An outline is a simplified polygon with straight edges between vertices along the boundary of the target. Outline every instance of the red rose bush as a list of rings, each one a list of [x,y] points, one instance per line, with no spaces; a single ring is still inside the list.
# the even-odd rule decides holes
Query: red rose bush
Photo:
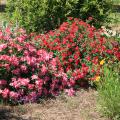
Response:
[[[108,62],[106,63],[113,62],[111,63],[118,62],[120,59],[120,52],[119,43],[116,41],[111,40],[104,37],[104,30],[102,29],[97,29],[86,22],[83,21],[79,19],[75,18],[74,19],[70,17],[67,22],[64,22],[58,29],[54,30],[42,35],[35,36],[34,41],[38,42],[40,47],[46,49],[46,50],[54,53],[54,56],[59,58],[61,63],[61,65],[67,75],[73,78],[71,82],[71,84],[75,85],[76,83],[83,84],[83,81],[87,80],[94,81],[98,75],[99,77],[101,73],[101,69],[104,62]]]

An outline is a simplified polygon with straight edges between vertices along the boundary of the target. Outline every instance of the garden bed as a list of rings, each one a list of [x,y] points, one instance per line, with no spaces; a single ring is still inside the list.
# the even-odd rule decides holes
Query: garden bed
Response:
[[[115,31],[114,37],[111,33],[107,36],[104,29],[97,29],[92,25],[88,24],[95,19],[91,17],[88,18],[87,22],[81,20],[77,18],[69,17],[67,21],[60,25],[60,27],[54,30],[52,30],[44,34],[28,33],[27,34],[26,29],[19,28],[11,24],[7,24],[7,22],[1,27],[0,36],[1,43],[0,44],[0,102],[4,104],[0,106],[0,119],[5,120],[72,120],[111,120],[104,117],[98,112],[98,108],[102,106],[103,110],[105,107],[107,111],[112,113],[105,116],[112,118],[116,117],[119,118],[119,101],[117,105],[118,102],[120,97],[116,91],[119,91],[118,82],[117,70],[113,72],[109,71],[110,68],[114,68],[115,64],[119,67],[120,53],[119,43],[119,39]],[[101,89],[101,94],[98,94],[103,84],[107,78],[109,72],[111,80],[104,85],[108,85],[107,90]],[[102,103],[108,103],[103,105],[97,106],[97,99],[100,95],[104,98]],[[2,13],[0,19],[4,21],[4,14]],[[110,91],[107,95],[107,99],[106,99],[106,91]],[[116,78],[116,84],[114,88],[114,85]],[[114,93],[111,95],[111,91]],[[117,97],[114,97],[115,93]],[[112,87],[110,83],[112,83]],[[97,90],[91,89],[93,88]],[[115,98],[114,100],[111,98]]]

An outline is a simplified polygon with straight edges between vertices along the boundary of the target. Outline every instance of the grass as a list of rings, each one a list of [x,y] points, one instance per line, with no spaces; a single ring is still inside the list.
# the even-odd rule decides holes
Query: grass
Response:
[[[98,102],[100,105],[100,109],[103,114],[108,117],[112,119],[113,120],[120,120],[120,89],[119,68],[120,66],[117,65],[116,67],[119,69],[114,68],[116,69],[109,68],[109,70],[106,66],[104,69],[104,75],[101,80],[103,81],[102,84],[99,85],[98,94],[99,92],[99,98],[98,96],[99,100],[98,101],[100,102]]]

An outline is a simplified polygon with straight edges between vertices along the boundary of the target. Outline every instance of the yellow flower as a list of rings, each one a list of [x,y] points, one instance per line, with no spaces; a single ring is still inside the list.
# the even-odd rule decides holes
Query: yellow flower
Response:
[[[100,81],[100,76],[96,76],[96,77],[95,81],[98,82]]]
[[[104,59],[100,61],[100,65],[103,65],[105,63],[105,59]]]

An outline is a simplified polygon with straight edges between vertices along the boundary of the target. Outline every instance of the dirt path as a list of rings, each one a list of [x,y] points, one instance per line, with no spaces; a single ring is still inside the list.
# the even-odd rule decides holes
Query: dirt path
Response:
[[[39,104],[32,104],[22,105],[15,107],[12,108],[8,107],[1,107],[0,112],[0,120],[108,120],[100,115],[100,114],[97,110],[96,97],[97,99],[97,92],[93,90],[89,90],[89,91],[82,90],[82,91],[77,92],[76,96],[72,97],[67,97],[69,96],[63,95],[59,96],[56,100],[51,99],[53,100],[44,101],[43,103]]]

